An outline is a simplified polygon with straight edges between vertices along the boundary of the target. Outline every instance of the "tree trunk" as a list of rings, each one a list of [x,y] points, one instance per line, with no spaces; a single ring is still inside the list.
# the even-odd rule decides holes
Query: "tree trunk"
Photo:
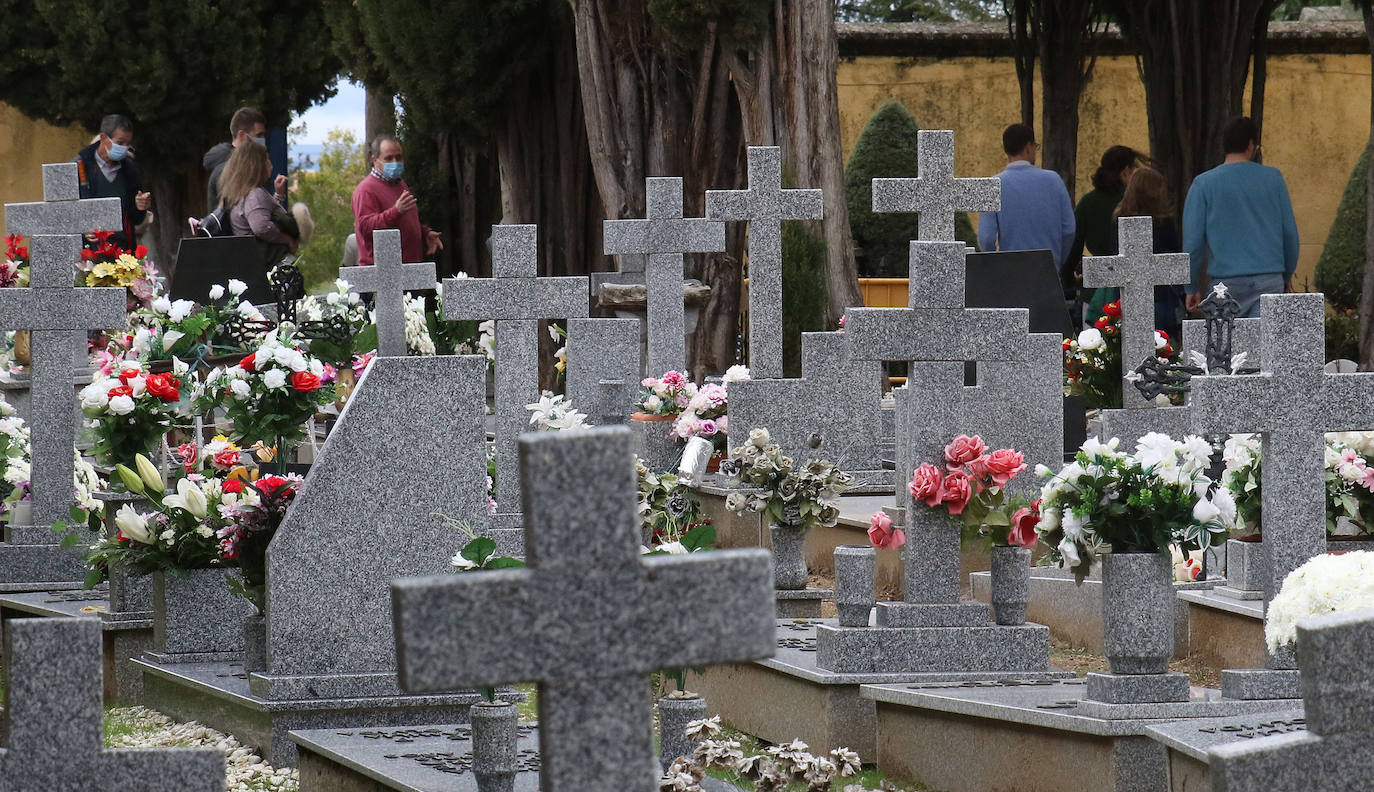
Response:
[[[1034,128],[1035,123],[1034,72],[1037,49],[1035,34],[1036,28],[1031,21],[1031,10],[1032,0],[1004,0],[1003,6],[1007,14],[1009,34],[1013,42],[1014,61],[1018,80],[1021,116],[1021,123]]]
[[[365,143],[369,143],[379,135],[396,135],[395,96],[383,87],[371,85],[365,85]]]
[[[1044,120],[1041,136],[1044,168],[1057,172],[1065,184],[1071,199],[1076,196],[1076,165],[1078,142],[1079,100],[1095,66],[1096,32],[1092,23],[1097,10],[1096,0],[1058,0],[1058,2],[1041,2],[1035,15],[1041,67]]]
[[[1359,347],[1360,371],[1374,371],[1374,167],[1367,168],[1365,265],[1362,282],[1362,289],[1359,306],[1360,332]],[[1371,45],[1371,66],[1374,66],[1374,3],[1367,1],[1361,3],[1366,35]],[[1370,150],[1367,154],[1374,154],[1374,95],[1371,95],[1370,119],[1371,123],[1371,136],[1367,146]]]
[[[161,273],[166,277],[169,285],[176,266],[176,259],[180,239],[187,234],[186,221],[188,217],[200,217],[207,213],[203,210],[206,175],[199,167],[188,169],[169,178],[154,176],[150,189],[153,199],[154,221],[145,233],[142,242],[147,245]]]

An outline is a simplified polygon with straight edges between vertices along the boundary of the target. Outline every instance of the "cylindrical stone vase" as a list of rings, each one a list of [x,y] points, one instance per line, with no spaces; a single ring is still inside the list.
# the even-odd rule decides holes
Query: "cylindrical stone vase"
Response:
[[[153,573],[153,617],[154,625],[153,646],[156,651],[171,654],[214,653],[242,652],[244,636],[242,621],[255,611],[251,603],[229,591],[226,568],[206,568],[177,573],[158,571]]]
[[[990,553],[991,587],[990,598],[995,620],[998,625],[1017,626],[1025,623],[1030,596],[1029,579],[1031,552],[1028,548],[1013,546],[994,546]]]
[[[470,706],[470,716],[472,735],[472,767],[477,788],[481,792],[513,792],[517,770],[518,744],[518,712],[514,703],[502,701],[492,702],[483,701]]]
[[[692,757],[697,741],[687,737],[686,730],[688,723],[706,718],[706,700],[700,696],[689,692],[679,694],[672,694],[659,699],[658,703],[660,724],[660,763],[665,770],[677,757]]]
[[[1102,572],[1103,642],[1111,672],[1117,674],[1150,674],[1165,673],[1174,651],[1175,592],[1173,587],[1171,558],[1167,552],[1112,552],[1101,555]]]
[[[653,472],[676,470],[682,453],[682,444],[672,433],[673,423],[677,417],[672,415],[659,415],[636,412],[632,414],[632,419],[630,425],[635,436],[636,453]]]
[[[840,626],[855,627],[868,627],[871,610],[875,603],[876,550],[873,546],[843,545],[836,548],[833,555],[835,572],[835,602]]]
[[[774,559],[774,568],[775,588],[779,590],[801,590],[806,588],[807,578],[807,569],[803,549],[806,532],[797,528],[772,523],[770,527],[770,534]]]
[[[243,619],[244,655],[243,665],[245,673],[261,672],[265,671],[267,667],[266,636],[265,617],[261,614],[256,614]]]

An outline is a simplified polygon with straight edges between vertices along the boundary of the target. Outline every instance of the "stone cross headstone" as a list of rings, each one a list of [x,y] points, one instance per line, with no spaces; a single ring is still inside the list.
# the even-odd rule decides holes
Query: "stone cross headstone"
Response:
[[[474,356],[376,358],[366,371],[316,459],[268,550],[268,670],[250,679],[255,695],[275,699],[395,695],[396,687],[387,582],[396,576],[445,573],[455,552],[466,542],[463,532],[445,520],[446,515],[479,530],[485,525],[485,358]]]
[[[652,744],[649,692],[645,677],[658,669],[767,658],[774,653],[773,585],[769,552],[756,548],[695,553],[684,556],[640,556],[640,524],[636,514],[631,432],[626,427],[599,427],[585,431],[529,434],[520,439],[527,567],[393,582],[397,653],[403,689],[414,693],[526,681],[539,682],[541,788],[549,792],[596,789],[641,792],[657,789],[658,768]],[[693,608],[663,607],[668,602],[692,601]]]
[[[1154,313],[1154,286],[1187,283],[1190,277],[1189,256],[1183,253],[1154,253],[1153,217],[1122,217],[1118,221],[1119,254],[1114,256],[1090,256],[1083,259],[1083,282],[1086,287],[1120,287],[1122,363],[1123,375],[1132,371],[1144,360],[1155,355]],[[1153,406],[1128,382],[1123,380],[1123,407],[1128,409]]]
[[[756,378],[779,378],[783,376],[783,302],[781,221],[792,219],[822,219],[824,211],[824,195],[820,189],[782,189],[781,148],[752,146],[747,149],[748,172],[748,190],[710,190],[706,192],[706,215],[709,220],[749,222],[748,253],[749,365]]]
[[[649,254],[646,275],[647,292],[648,362],[650,372],[656,377],[669,370],[684,370],[686,363],[684,300],[682,290],[684,252],[721,252],[725,250],[724,222],[701,218],[684,218],[683,185],[681,178],[646,178],[646,215],[644,219],[604,220],[604,249],[606,254]]]
[[[103,749],[102,657],[100,620],[91,618],[12,619],[5,623],[7,667],[4,713],[8,723],[6,747],[0,750],[0,790],[61,790],[65,792],[103,792],[114,788],[148,792],[220,792],[225,789],[224,753],[214,748],[138,749]]]
[[[568,321],[566,347],[566,395],[573,406],[586,414],[592,425],[605,425],[628,422],[643,376],[640,324],[639,319],[575,318]]]
[[[873,212],[918,213],[918,241],[945,241],[953,239],[957,213],[965,211],[996,211],[1000,209],[1000,181],[997,177],[959,178],[954,177],[954,132],[947,130],[921,130],[918,134],[918,178],[876,178],[872,180]]]
[[[434,262],[402,263],[401,231],[394,229],[381,229],[374,232],[374,265],[368,266],[340,267],[339,277],[345,279],[360,293],[373,293],[378,342],[377,355],[385,357],[398,357],[407,355],[405,332],[405,291],[433,290],[436,283],[436,271]]]
[[[122,217],[119,199],[79,199],[76,163],[44,164],[44,202],[6,204],[8,231],[30,238],[30,287],[0,289],[0,328],[31,330],[32,526],[43,529],[68,518],[73,496],[73,441],[76,433],[72,351],[86,330],[118,328],[127,323],[125,289],[112,287],[74,288],[75,264],[80,258],[83,232],[120,228]],[[32,544],[51,544],[56,542],[35,535]]]
[[[1214,792],[1338,792],[1367,788],[1374,779],[1374,692],[1368,682],[1366,658],[1374,651],[1374,610],[1328,614],[1299,622],[1296,650],[1300,668],[1306,730],[1256,738],[1211,748],[1207,757]]]
[[[524,406],[539,400],[539,319],[567,319],[588,315],[588,281],[586,277],[538,277],[538,232],[536,225],[495,225],[492,234],[493,277],[488,279],[446,279],[443,284],[444,319],[494,319],[496,332],[496,424],[497,498],[501,511],[508,513],[519,511],[513,497],[501,493],[513,493],[518,479],[516,438],[529,428],[529,413]]]
[[[1191,394],[1194,429],[1198,434],[1257,433],[1262,436],[1262,525],[1269,580],[1265,590],[1266,607],[1289,573],[1313,556],[1326,552],[1325,433],[1368,429],[1374,422],[1374,373],[1329,374],[1324,372],[1324,299],[1321,293],[1265,295],[1261,297],[1262,340],[1260,374],[1193,377]],[[1223,671],[1223,691],[1234,698],[1280,697],[1271,685],[1287,677],[1284,693],[1295,693],[1294,675],[1262,675]],[[1266,654],[1267,669],[1284,671],[1296,668],[1291,650]],[[1249,689],[1243,679],[1252,679]]]

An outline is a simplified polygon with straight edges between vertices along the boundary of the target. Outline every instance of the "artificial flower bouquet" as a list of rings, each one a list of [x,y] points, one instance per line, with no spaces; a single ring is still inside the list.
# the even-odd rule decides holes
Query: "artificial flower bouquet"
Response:
[[[219,551],[223,559],[239,568],[241,577],[230,576],[230,589],[249,600],[260,612],[264,612],[266,589],[266,551],[276,531],[280,526],[289,507],[299,493],[303,478],[297,475],[268,475],[243,485],[240,494],[244,497],[231,511],[229,522],[215,534],[220,540]]]
[[[377,344],[376,327],[363,300],[346,279],[339,278],[334,281],[334,289],[323,294],[306,296],[297,303],[297,318],[302,321],[327,323],[340,331],[340,338],[347,336],[347,341],[318,338],[309,342],[308,349],[311,355],[320,359],[325,363],[340,369],[349,366],[360,353],[375,351]]]
[[[26,287],[29,282],[29,250],[22,236],[12,234],[5,237],[5,256],[0,262],[0,288],[15,287]]]
[[[676,371],[668,371],[660,378],[644,378],[641,382],[641,391],[635,404],[636,412],[651,416],[677,416],[685,410],[698,391],[696,385],[690,381],[684,373]]]
[[[1347,432],[1327,434],[1325,445],[1326,533],[1333,538],[1363,537],[1374,533],[1374,467],[1369,466],[1368,457],[1374,450],[1374,432]],[[1225,470],[1222,481],[1235,500],[1238,517],[1231,538],[1255,542],[1261,538],[1262,498],[1262,447],[1259,435],[1238,434],[1229,436],[1223,451]]]
[[[529,423],[535,431],[558,431],[589,428],[586,414],[580,412],[561,394],[543,391],[538,402],[525,405],[525,408],[531,412]]]
[[[1265,618],[1265,639],[1270,652],[1275,652],[1296,642],[1298,622],[1303,618],[1374,608],[1374,552],[1358,551],[1335,554],[1325,554],[1314,556],[1287,576],[1278,593],[1268,605]]]
[[[247,468],[245,452],[223,434],[214,436],[211,441],[199,446],[194,442],[183,443],[173,450],[173,457],[181,463],[186,475],[197,474],[209,476],[246,476]]]
[[[732,384],[750,379],[748,368],[742,365],[735,365],[726,371],[720,384],[709,383],[700,387],[674,421],[673,434],[680,439],[685,440],[695,437],[701,437],[710,441],[717,455],[728,451],[728,389]]]
[[[0,481],[0,511],[12,525],[30,521],[16,515],[22,504],[27,505],[31,500],[31,451],[29,427],[8,402],[0,397],[0,466],[4,467]],[[93,495],[104,488],[104,483],[95,469],[73,445],[73,508],[70,515],[73,524],[85,523],[92,529],[98,528],[104,510],[101,502]],[[67,524],[61,523],[58,527],[65,531]]]
[[[943,468],[926,462],[917,467],[908,486],[913,505],[941,511],[960,520],[965,528],[990,538],[998,546],[1032,547],[1037,539],[1035,528],[1039,518],[1033,509],[1008,500],[1005,491],[1007,484],[1026,468],[1023,454],[1010,448],[990,450],[980,436],[957,435],[943,450]],[[871,517],[869,534],[874,546],[895,550],[905,543],[906,538],[900,529],[894,529],[886,514],[879,512]]]
[[[150,374],[138,361],[125,360],[116,374],[97,378],[80,392],[81,407],[94,433],[94,452],[98,461],[109,466],[133,463],[136,454],[151,453],[170,429],[181,399],[181,377],[186,373],[183,365],[173,372]]]
[[[637,456],[635,462],[638,495],[637,510],[641,525],[642,537],[650,550],[660,550],[671,553],[687,551],[687,546],[694,543],[685,539],[699,528],[710,525],[710,521],[701,512],[699,502],[691,489],[685,486],[674,473],[655,473]],[[714,542],[714,528],[710,539]]]
[[[127,308],[131,311],[148,306],[158,295],[159,272],[154,264],[148,259],[146,246],[138,245],[131,250],[126,250],[110,242],[113,232],[96,230],[93,234],[95,248],[83,248],[78,266],[76,286],[101,287],[118,287],[127,289]]]
[[[834,749],[827,754],[812,753],[808,745],[800,740],[768,747],[763,753],[746,755],[737,740],[718,738],[721,728],[719,715],[687,723],[686,736],[696,744],[693,755],[673,758],[659,784],[660,792],[702,792],[708,770],[722,771],[752,781],[754,790],[806,789],[810,792],[826,792],[843,783],[844,789],[859,788],[844,783],[861,772],[861,757],[844,746]]]
[[[1105,304],[1102,316],[1095,321],[1093,326],[1080,332],[1076,338],[1066,338],[1063,343],[1064,359],[1064,386],[1066,395],[1083,395],[1089,409],[1113,409],[1122,407],[1122,383],[1123,369],[1121,335],[1121,312],[1120,301]],[[1155,355],[1164,362],[1176,364],[1178,356],[1166,332],[1155,330]],[[1143,361],[1126,361],[1125,371],[1134,370]],[[1180,397],[1169,397],[1172,403],[1182,403]]]
[[[739,514],[764,512],[773,524],[805,531],[817,526],[833,527],[839,518],[839,498],[852,485],[853,477],[824,460],[810,460],[800,467],[796,467],[792,459],[782,454],[780,447],[773,442],[767,428],[751,429],[748,441],[732,450],[731,457],[721,464],[721,473],[738,478],[749,490],[732,492],[726,499],[726,507]]]
[[[1080,584],[1104,547],[1113,552],[1162,552],[1175,545],[1183,555],[1222,543],[1236,517],[1236,505],[1227,488],[1216,486],[1206,475],[1211,453],[1211,444],[1198,436],[1187,436],[1179,443],[1160,433],[1149,433],[1140,439],[1132,455],[1119,451],[1116,437],[1105,443],[1089,438],[1071,462],[1056,473],[1041,464],[1036,473],[1048,479],[1040,493],[1040,518],[1036,530],[1049,549],[1049,560],[1071,567]]]

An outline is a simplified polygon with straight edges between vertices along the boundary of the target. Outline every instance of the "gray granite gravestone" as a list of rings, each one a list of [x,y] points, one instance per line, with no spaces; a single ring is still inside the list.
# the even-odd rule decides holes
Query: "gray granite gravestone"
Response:
[[[1113,256],[1091,256],[1083,259],[1083,284],[1092,287],[1120,287],[1123,375],[1132,371],[1146,359],[1155,355],[1154,314],[1154,286],[1184,284],[1190,280],[1189,255],[1182,253],[1154,253],[1153,217],[1122,217],[1117,222],[1120,254]],[[1153,406],[1128,382],[1123,380],[1123,407],[1127,409]]]
[[[748,253],[749,362],[752,374],[759,379],[783,377],[783,305],[781,221],[791,219],[823,219],[823,191],[816,189],[782,189],[781,148],[752,146],[747,149],[748,189],[731,191],[713,190],[706,191],[706,215],[709,220],[749,222]]]
[[[893,484],[892,472],[884,469],[881,448],[882,363],[851,359],[847,347],[847,334],[840,332],[808,332],[802,334],[803,377],[796,379],[750,379],[729,386],[729,425],[733,446],[741,444],[752,428],[767,428],[774,441],[794,460],[826,459],[855,476],[855,489],[868,490],[878,486],[891,491]]]
[[[1298,628],[1297,651],[1301,676],[1306,731],[1297,731],[1214,747],[1209,754],[1214,792],[1334,792],[1370,788],[1374,781],[1374,691],[1369,684],[1364,661],[1374,649],[1374,610],[1329,614],[1300,621]]]
[[[954,178],[954,132],[947,130],[921,130],[918,134],[918,178],[874,178],[872,184],[873,212],[919,212],[917,239],[925,241],[945,241],[954,239],[955,220],[958,213],[964,211],[997,211],[1000,207],[1000,180],[995,177],[975,178]]]
[[[604,220],[604,248],[607,255],[648,254],[646,277],[648,292],[648,368],[656,377],[669,370],[683,370],[686,364],[684,303],[681,285],[683,277],[683,254],[690,252],[720,252],[725,250],[724,222],[700,218],[683,218],[683,186],[681,178],[647,178],[646,183],[646,217],[642,219]]]
[[[605,425],[623,423],[629,420],[643,375],[640,323],[637,319],[576,318],[568,320],[566,348],[567,361],[566,378],[566,395],[574,407],[588,415],[591,425]]]
[[[102,750],[103,716],[100,622],[92,618],[11,619],[5,624],[8,667],[5,701],[8,737],[5,748],[0,750],[0,790],[60,790],[64,792],[103,792],[114,788],[145,792],[218,792],[225,789],[224,754],[215,748],[147,750],[133,749]]]
[[[1261,434],[1265,461],[1262,472],[1262,515],[1265,555],[1269,576],[1264,598],[1267,605],[1292,570],[1326,549],[1324,435],[1329,432],[1364,430],[1374,423],[1369,407],[1374,401],[1374,373],[1324,374],[1324,298],[1320,293],[1265,295],[1261,298],[1262,343],[1259,375],[1193,377],[1191,394],[1194,429],[1199,433],[1253,432]],[[1298,679],[1291,651],[1267,653],[1265,670],[1223,670],[1223,692],[1231,699],[1296,698]]]
[[[444,520],[445,514],[480,528],[485,518],[485,437],[482,422],[486,362],[480,357],[377,358],[365,373],[301,487],[268,551],[268,670],[251,678],[253,693],[271,700],[396,694],[387,581],[397,576],[441,573],[449,568],[449,558],[467,541],[461,532]]]
[[[373,244],[375,263],[371,266],[340,267],[339,277],[345,279],[360,293],[373,293],[378,343],[377,354],[384,357],[401,357],[407,354],[405,334],[405,291],[434,290],[436,282],[436,271],[434,262],[402,263],[401,231],[394,229],[380,229],[373,232]]]
[[[759,548],[717,551],[678,556],[640,556],[640,525],[636,514],[631,432],[626,427],[600,427],[584,431],[526,435],[520,439],[525,528],[529,567],[398,581],[392,584],[397,653],[402,687],[412,693],[518,681],[539,681],[541,785],[544,790],[652,790],[659,772],[652,744],[650,702],[644,676],[657,669],[762,658],[773,654],[774,633],[772,572],[769,553]],[[694,602],[690,610],[660,606],[667,599]]]
[[[85,576],[78,555],[55,548],[59,536],[48,529],[56,522],[69,520],[73,491],[73,441],[76,434],[76,399],[72,384],[73,348],[84,348],[84,330],[122,327],[127,320],[123,288],[74,288],[75,263],[79,261],[83,232],[119,228],[122,216],[118,199],[79,200],[75,163],[43,165],[45,202],[6,204],[8,230],[29,237],[31,258],[29,287],[0,289],[0,328],[31,330],[31,526],[8,526],[0,558],[0,590],[80,580]]]
[[[493,277],[489,279],[446,279],[443,284],[444,319],[494,319],[496,327],[496,449],[498,501],[502,512],[517,512],[513,499],[504,495],[518,479],[515,445],[517,436],[528,428],[529,414],[525,406],[539,399],[539,320],[584,317],[588,314],[588,280],[584,277],[539,278],[538,272],[537,225],[495,225],[492,234]]]

